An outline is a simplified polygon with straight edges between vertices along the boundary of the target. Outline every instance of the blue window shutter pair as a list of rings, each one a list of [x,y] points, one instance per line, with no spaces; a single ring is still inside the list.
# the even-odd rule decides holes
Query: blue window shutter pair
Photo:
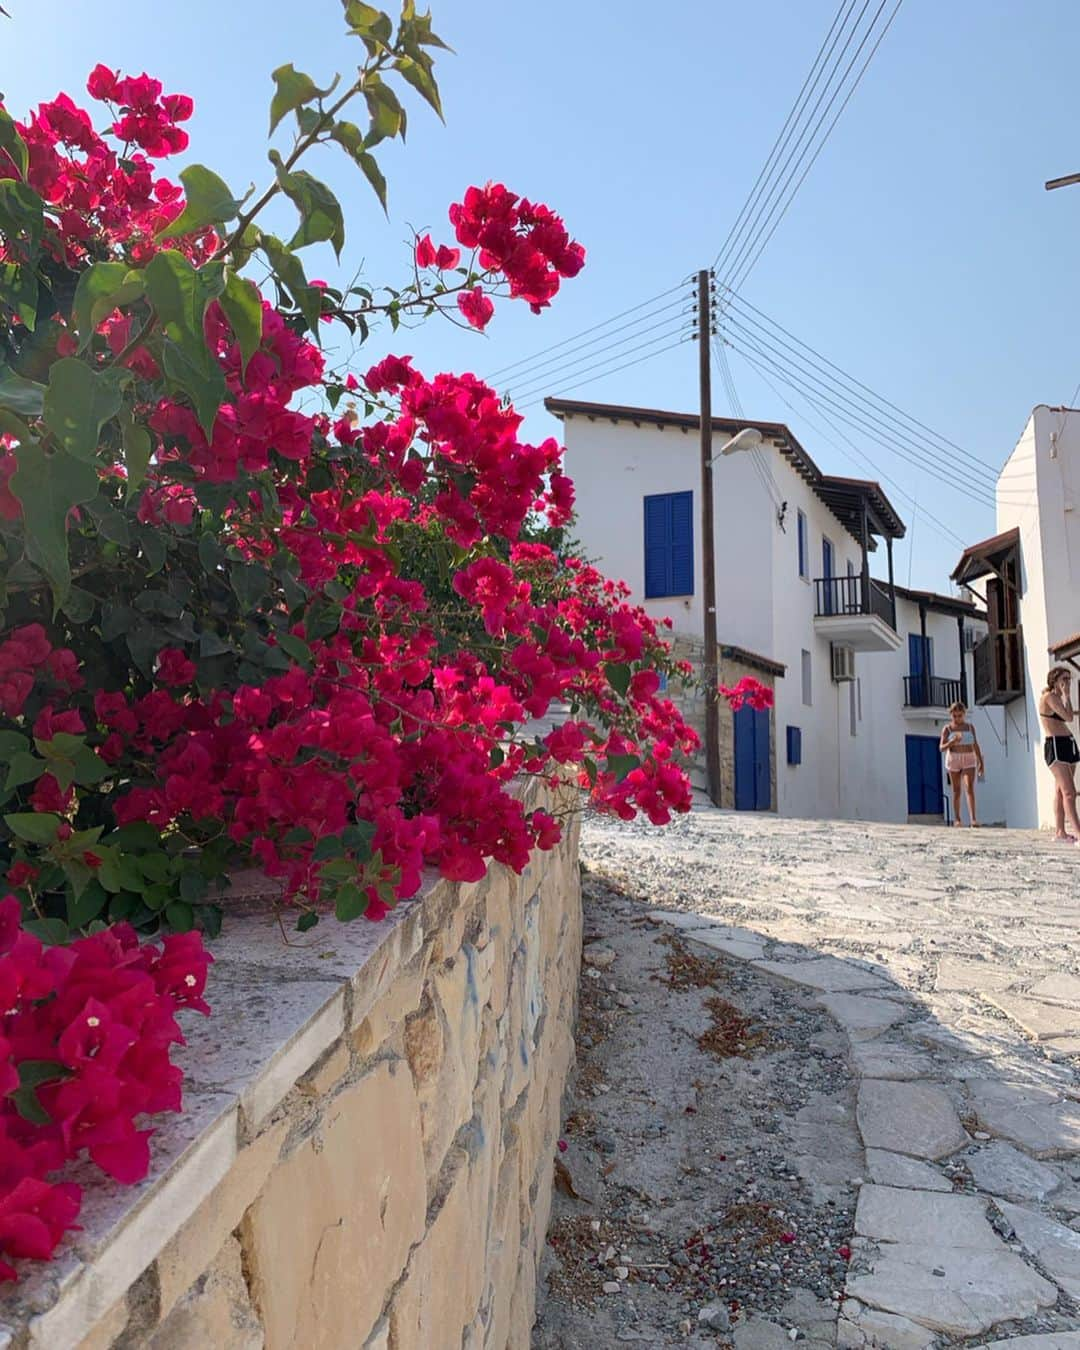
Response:
[[[807,518],[804,513],[799,509],[797,516],[798,564],[799,577],[807,578],[809,571],[808,562]]]
[[[645,597],[652,598],[694,594],[693,492],[683,492],[645,496],[644,504]]]

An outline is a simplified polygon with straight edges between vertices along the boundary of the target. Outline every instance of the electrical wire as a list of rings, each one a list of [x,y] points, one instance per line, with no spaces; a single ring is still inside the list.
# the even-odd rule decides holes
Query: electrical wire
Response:
[[[776,207],[771,211],[762,229],[769,225],[768,231],[746,263],[730,273],[728,278],[736,289],[744,283],[779,226],[832,133],[896,17],[904,0],[897,0],[894,7],[865,61],[848,90],[837,112],[776,217],[769,226]],[[882,1],[850,64],[807,143],[808,150],[821,124],[839,93],[852,67],[857,60],[888,0]]]
[[[551,357],[545,362],[535,367],[530,367],[508,381],[501,382],[507,390],[533,383],[539,378],[547,379],[552,374],[570,365],[579,364],[612,349],[644,336],[649,329],[640,325],[654,322],[657,317],[678,306],[684,307],[680,315],[669,315],[661,321],[669,324],[674,317],[680,321],[692,311],[687,306],[687,298],[683,296],[650,312],[630,324],[621,326],[612,332],[627,331],[625,336],[598,346],[595,338],[579,350],[571,349],[558,356]],[[614,334],[603,334],[607,337]],[[547,369],[553,366],[554,370]]]
[[[930,460],[915,456],[907,446],[879,430],[833,398],[828,391],[807,382],[780,361],[767,349],[763,349],[754,342],[743,339],[744,345],[734,342],[729,344],[744,357],[753,355],[764,361],[783,383],[826,404],[837,417],[861,434],[867,435],[883,448],[887,448],[910,465],[935,478],[944,485],[968,496],[993,509],[995,503],[990,491],[972,483],[958,484],[953,476]],[[745,346],[750,346],[750,354],[745,350]]]
[[[730,292],[728,299],[744,320],[764,332],[754,320],[759,320],[790,341],[786,342],[772,333],[766,334],[770,339],[797,355],[805,354],[803,360],[818,370],[823,377],[838,384],[850,396],[864,402],[881,415],[895,414],[897,420],[910,424],[910,428],[931,438],[944,451],[952,451],[971,463],[972,471],[996,480],[999,472],[991,463],[937,432],[852,376],[807,343],[803,341],[737,293]]]
[[[848,0],[846,13],[842,0],[830,27],[818,50],[811,68],[797,96],[758,176],[713,262],[713,270],[717,269],[728,255],[729,248],[733,247],[744,223],[753,207],[756,195],[763,182],[770,173],[773,165],[785,148],[808,98],[816,87],[825,65],[831,57],[840,33],[833,37],[833,33],[841,19],[840,31],[846,26],[847,19],[857,0]],[[822,57],[831,36],[833,41],[823,64]]]
[[[594,383],[620,371],[640,364],[675,349],[690,340],[693,334],[688,334],[669,345],[603,372],[585,381],[586,385]],[[548,395],[542,395],[523,405],[515,405],[516,411],[523,412],[543,404]]]
[[[888,484],[916,510],[934,525],[943,537],[963,548],[967,542],[947,525],[918,504],[917,498],[886,472],[849,437],[809,395],[800,395],[848,446],[849,451],[838,445],[807,416],[805,409],[797,408],[777,387],[763,366],[744,353],[739,353],[789,410],[805,420],[818,435],[846,458],[864,464],[870,468],[878,479]]]
[[[689,331],[684,317],[680,316],[672,326],[660,332],[654,332],[644,342],[631,347],[615,356],[608,356],[596,362],[582,366],[580,360],[570,362],[566,368],[550,372],[538,383],[526,381],[529,386],[515,396],[523,400],[528,399],[548,388],[552,381],[561,375],[560,385],[565,386],[595,368],[642,350],[658,341]]]
[[[490,383],[523,365],[527,365],[546,355],[601,329],[609,327],[617,321],[682,289],[687,285],[688,278],[683,278],[680,282],[666,290],[572,336],[501,368],[484,377],[486,382]]]
[[[822,379],[797,359],[788,358],[762,335],[747,328],[736,321],[729,326],[728,332],[736,339],[751,346],[758,356],[775,364],[779,372],[798,381],[808,381],[817,393],[841,416],[883,444],[888,444],[903,457],[915,462],[918,466],[940,478],[949,469],[933,456],[933,449],[891,421],[849,397],[841,387]],[[994,489],[993,480],[977,477],[969,470],[964,471],[969,475],[966,485],[974,494],[989,498],[993,497]]]
[[[710,344],[714,361],[719,371],[727,393],[732,413],[740,420],[746,418],[736,389],[724,345],[716,340],[714,335]],[[773,476],[771,465],[759,447],[754,447],[751,451],[751,460],[758,477],[777,510],[782,508],[783,502]]]

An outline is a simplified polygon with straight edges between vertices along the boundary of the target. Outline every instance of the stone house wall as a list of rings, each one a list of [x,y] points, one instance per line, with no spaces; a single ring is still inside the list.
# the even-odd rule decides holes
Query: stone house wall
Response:
[[[261,904],[226,925],[208,993],[215,1015],[187,1028],[185,1113],[163,1122],[153,1142],[152,1177],[135,1189],[88,1183],[81,1232],[51,1264],[33,1270],[0,1304],[0,1350],[463,1350],[527,1347],[534,1315],[537,1270],[546,1232],[562,1095],[572,1056],[581,926],[576,819],[557,851],[536,855],[522,878],[496,865],[476,884],[435,883],[381,924],[321,924],[287,949],[276,921]]]
[[[705,713],[704,694],[700,689],[690,688],[682,690],[673,685],[667,692],[687,722],[698,734],[703,744],[690,760],[690,773],[694,787],[705,789],[704,737],[705,733]],[[721,808],[734,809],[734,716],[725,703],[721,702],[719,719],[721,778]],[[732,688],[744,676],[750,676],[771,689],[775,689],[775,675],[725,653],[731,649],[721,646],[718,667],[720,683]],[[699,674],[703,659],[703,642],[677,634],[672,639],[674,659],[690,661]],[[775,711],[770,713],[770,810],[777,811],[777,753]]]

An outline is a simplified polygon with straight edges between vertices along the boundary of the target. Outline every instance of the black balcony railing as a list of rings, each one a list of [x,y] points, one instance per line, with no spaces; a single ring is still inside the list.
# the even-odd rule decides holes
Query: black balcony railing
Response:
[[[868,588],[864,588],[862,575],[815,579],[815,613],[817,617],[874,614],[891,628],[893,624],[891,601],[888,594],[872,582]]]
[[[916,708],[927,707],[949,708],[952,704],[962,700],[960,679],[951,679],[925,674],[903,677],[904,689],[904,706]]]
[[[1024,694],[1024,675],[1022,630],[1019,625],[1013,628],[989,632],[973,649],[974,683],[975,702],[979,705],[1008,703]]]

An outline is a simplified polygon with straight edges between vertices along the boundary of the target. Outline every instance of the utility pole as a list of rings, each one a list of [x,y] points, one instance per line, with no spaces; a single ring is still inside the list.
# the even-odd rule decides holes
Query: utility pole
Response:
[[[701,515],[703,592],[703,681],[705,689],[705,740],[707,793],[714,805],[720,806],[720,765],[717,636],[716,621],[716,580],[712,460],[711,339],[712,332],[711,271],[703,270],[698,273],[698,299],[697,304],[699,351],[701,481]]]

